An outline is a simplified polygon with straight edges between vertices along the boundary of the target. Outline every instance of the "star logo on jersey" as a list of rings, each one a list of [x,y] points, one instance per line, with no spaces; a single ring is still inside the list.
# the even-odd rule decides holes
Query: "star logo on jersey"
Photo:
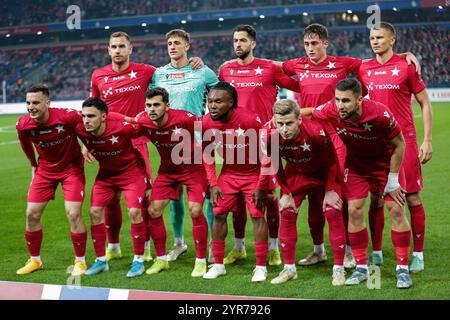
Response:
[[[138,197],[138,202],[141,203],[142,203],[142,197]]]
[[[124,120],[123,125],[129,125],[130,123],[126,121],[125,122]]]
[[[322,128],[320,131],[320,135],[322,136],[326,136],[324,131]]]
[[[194,116],[192,113],[187,113],[187,117],[190,118]]]
[[[176,135],[181,134],[181,128],[179,128],[176,126],[173,130],[173,134]]]
[[[307,144],[306,140],[305,140],[303,145],[299,146],[304,150],[302,151],[311,151],[310,147],[312,146],[308,144]]]
[[[128,74],[130,77],[130,79],[134,79],[132,78],[136,79],[137,78],[136,75],[137,77],[137,72],[134,72],[133,70]]]
[[[390,116],[388,112],[386,111],[385,110],[383,116],[389,118],[390,118]]]
[[[107,99],[108,95],[112,95],[113,94],[113,90],[112,87],[110,87],[106,90],[103,90],[102,92],[105,99],[106,97]]]
[[[233,75],[234,73],[234,69],[230,69],[230,75]]]
[[[109,139],[112,143],[113,144],[118,143],[118,136],[116,137],[117,136],[113,136]]]
[[[106,76],[104,78],[104,82],[107,83],[107,82],[109,78],[110,77]]]
[[[235,132],[239,138],[239,136],[244,136],[244,130],[239,127],[236,131],[235,129]]]
[[[327,64],[328,69],[332,69],[337,67],[335,67],[335,62],[333,62],[329,61],[328,66]]]
[[[58,132],[58,133],[66,131],[64,130],[64,126],[60,125],[56,126],[55,128]]]
[[[371,127],[374,125],[371,125],[367,122],[363,124],[364,130],[367,131],[371,131]]]
[[[393,72],[392,73],[391,77],[392,76],[399,76],[399,74],[400,70],[396,68],[398,67],[396,65],[395,68],[389,71]]]
[[[370,70],[368,70],[367,73],[367,74],[370,78],[372,71]]]
[[[262,75],[263,69],[260,68],[260,66],[258,66],[257,69],[253,69],[255,70],[255,75]]]

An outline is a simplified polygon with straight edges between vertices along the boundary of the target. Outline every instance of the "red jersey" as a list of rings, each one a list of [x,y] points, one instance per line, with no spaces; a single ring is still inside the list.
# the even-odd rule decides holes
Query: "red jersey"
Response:
[[[301,93],[299,97],[300,107],[316,107],[334,98],[335,88],[336,84],[341,80],[347,78],[349,74],[357,74],[362,61],[361,59],[346,57],[341,57],[327,56],[324,61],[318,64],[313,63],[309,57],[301,57],[283,62],[283,69],[288,76],[296,75],[300,88]]]
[[[362,64],[359,73],[359,78],[363,85],[367,88],[370,99],[385,104],[391,110],[398,122],[401,128],[406,140],[416,140],[416,133],[414,123],[414,117],[411,104],[412,99],[411,95],[420,93],[426,88],[424,83],[417,73],[413,64],[408,65],[405,59],[395,53],[386,63],[380,64],[375,57],[367,62]]]
[[[70,166],[77,166],[83,169],[83,159],[79,143],[78,143],[75,131],[77,124],[81,122],[81,115],[76,111],[72,109],[54,108],[49,108],[49,119],[42,125],[37,124],[28,114],[20,117],[16,125],[19,141],[23,150],[33,167],[39,166],[39,170],[54,174],[63,172]],[[36,161],[33,143],[39,156],[38,161]]]
[[[191,113],[184,110],[180,110],[168,109],[168,121],[161,127],[156,126],[144,111],[136,117],[137,122],[141,127],[146,129],[145,134],[156,147],[161,158],[159,172],[177,172],[185,170],[192,167],[196,163],[194,160],[194,146],[195,148],[194,126],[196,121],[201,121],[201,118]],[[197,165],[201,167],[201,156]],[[175,157],[176,163],[173,162]]]
[[[273,106],[276,100],[278,91],[277,86],[289,89],[293,91],[299,91],[298,85],[297,81],[284,74],[281,68],[272,61],[264,59],[255,58],[250,64],[244,66],[239,64],[237,61],[228,63],[222,67],[219,73],[219,80],[228,82],[237,89],[238,97],[238,107],[258,116],[263,124],[269,121],[273,115]]]
[[[227,173],[237,175],[241,178],[259,174],[260,168],[259,147],[259,130],[263,127],[256,115],[248,113],[242,109],[237,108],[233,110],[231,117],[228,122],[219,121],[214,121],[209,114],[205,115],[202,122],[203,134],[203,140],[206,147],[204,151],[205,155],[210,155],[213,147],[223,159],[223,165],[221,174]],[[210,172],[208,172],[208,179],[212,182],[210,179]]]
[[[156,68],[148,64],[130,62],[128,68],[120,72],[114,71],[111,64],[94,71],[91,78],[91,97],[98,97],[105,101],[110,111],[120,113],[132,117],[136,116],[140,112],[144,110],[145,106],[145,94],[148,87],[152,80],[153,74]]]
[[[338,110],[334,99],[327,103],[316,108],[312,112],[313,118],[329,121],[347,148],[346,167],[348,163],[353,167],[371,171],[374,166],[389,167],[392,150],[389,142],[401,132],[400,128],[390,110],[383,104],[363,98],[361,108],[362,113],[360,119],[356,121],[346,120],[341,120],[339,116]]]
[[[143,133],[138,125],[129,123],[124,121],[124,116],[113,112],[108,112],[106,120],[106,127],[104,133],[98,137],[94,136],[86,131],[82,122],[76,128],[76,132],[88,150],[99,162],[100,170],[111,171],[119,173],[125,172],[130,168],[137,166],[144,166],[141,156],[137,150],[133,148],[132,140]]]

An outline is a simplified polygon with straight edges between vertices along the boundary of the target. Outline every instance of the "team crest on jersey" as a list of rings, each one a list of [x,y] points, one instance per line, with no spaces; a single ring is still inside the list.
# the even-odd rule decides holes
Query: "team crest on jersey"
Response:
[[[109,78],[110,77],[106,76],[104,78],[104,82],[107,83],[107,82]]]

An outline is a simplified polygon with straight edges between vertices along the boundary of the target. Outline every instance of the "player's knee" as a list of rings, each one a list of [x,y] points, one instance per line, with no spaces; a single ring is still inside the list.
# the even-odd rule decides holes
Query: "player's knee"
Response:
[[[26,214],[27,222],[32,225],[40,222],[40,218],[42,213],[40,210],[36,210],[35,208],[27,208]]]
[[[81,211],[77,208],[72,208],[68,210],[67,209],[66,213],[70,224],[73,225],[78,223],[82,218]]]
[[[137,208],[129,208],[128,210],[128,214],[132,223],[140,223],[142,220],[141,209]]]
[[[100,207],[91,207],[89,211],[90,219],[91,217],[92,224],[97,224],[101,223],[102,217],[102,211]]]
[[[150,217],[153,219],[160,217],[162,214],[162,210],[152,205],[151,204],[148,210]]]
[[[193,218],[197,218],[202,212],[202,206],[199,204],[189,204],[189,212],[191,217]]]
[[[400,206],[396,204],[391,204],[393,205],[389,206],[389,213],[392,220],[399,223],[405,219],[405,214],[404,207],[400,207]]]
[[[420,194],[418,193],[414,193],[412,194],[408,194],[406,197],[406,202],[407,200],[408,207],[414,207],[419,205],[422,204],[422,200]]]

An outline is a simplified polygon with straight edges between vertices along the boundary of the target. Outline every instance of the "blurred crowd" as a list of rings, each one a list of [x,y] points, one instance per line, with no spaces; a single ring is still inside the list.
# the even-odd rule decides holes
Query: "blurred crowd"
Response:
[[[38,24],[44,24],[60,22],[64,22],[67,16],[66,9],[71,5],[78,5],[81,10],[81,15],[82,19],[91,19],[143,15],[160,14],[214,10],[237,8],[288,5],[293,5],[306,3],[337,2],[329,0],[245,0],[195,0],[191,1],[181,0],[125,0],[119,1],[105,0],[25,0],[23,1],[2,1],[0,4],[0,27],[20,26]]]
[[[23,101],[23,92],[30,83],[39,81],[47,83],[52,90],[52,100],[83,99],[87,97],[89,93],[90,77],[94,69],[101,67],[110,63],[110,58],[107,53],[106,47],[91,52],[79,51],[74,52],[66,48],[40,48],[24,54],[20,54],[15,51],[0,51],[0,73],[7,82],[7,94],[8,102],[16,102]],[[450,38],[448,30],[435,27],[399,28],[395,51],[400,52],[412,51],[421,61],[423,78],[428,87],[437,87],[448,86],[449,82],[450,63]],[[258,33],[257,46],[254,54],[259,57],[282,61],[305,55],[302,44],[302,31],[283,33]],[[205,64],[216,72],[223,62],[234,58],[231,32],[230,36],[200,37],[192,38],[190,56],[197,56],[202,58]],[[364,58],[369,58],[373,56],[370,46],[367,31],[331,31],[329,36],[330,44],[328,51],[328,55],[349,56]],[[130,60],[160,66],[170,63],[165,46],[161,40],[153,40],[146,43],[144,47],[135,48]]]

